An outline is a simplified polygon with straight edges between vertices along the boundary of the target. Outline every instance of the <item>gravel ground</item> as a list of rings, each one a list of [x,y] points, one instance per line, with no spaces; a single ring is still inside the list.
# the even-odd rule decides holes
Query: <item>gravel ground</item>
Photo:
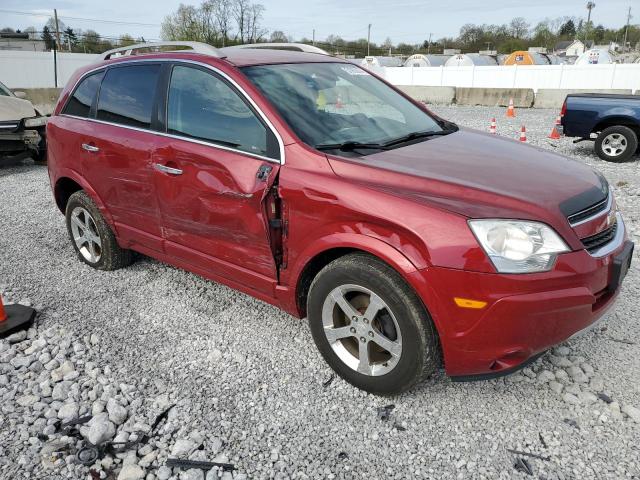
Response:
[[[61,216],[54,206],[45,167],[29,165],[0,169],[0,290],[6,301],[34,305],[40,313],[30,332],[0,342],[0,479],[36,478],[203,479],[206,475],[197,469],[184,472],[163,466],[169,455],[234,463],[234,473],[211,470],[205,478],[474,478],[615,479],[640,477],[640,377],[639,270],[637,257],[625,283],[620,299],[600,328],[549,353],[521,373],[500,380],[455,384],[440,373],[408,394],[385,400],[359,391],[337,378],[325,386],[332,373],[315,349],[306,323],[250,297],[147,258],[139,258],[132,267],[115,272],[97,272],[76,260]],[[640,240],[640,183],[638,163],[608,164],[596,158],[590,143],[573,145],[569,139],[547,140],[557,112],[548,110],[518,110],[516,119],[506,120],[503,108],[433,107],[436,112],[463,125],[487,130],[492,116],[498,119],[498,132],[516,139],[521,124],[526,124],[530,143],[571,156],[601,170],[611,182],[634,240]],[[72,431],[60,431],[60,422],[92,413],[93,418],[78,434],[92,441],[146,439],[120,453],[108,452],[91,467],[79,465],[73,456],[81,438]],[[377,408],[395,404],[387,422],[378,418]],[[513,467],[517,460],[527,460],[532,476]],[[175,405],[154,430],[154,419],[171,405]]]

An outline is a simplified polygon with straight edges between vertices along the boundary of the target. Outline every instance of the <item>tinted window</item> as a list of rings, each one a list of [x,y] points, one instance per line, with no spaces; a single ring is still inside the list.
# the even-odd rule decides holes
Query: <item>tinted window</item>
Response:
[[[172,73],[168,97],[167,122],[168,132],[170,133],[208,141],[259,155],[267,156],[267,130],[249,107],[227,83],[210,73],[199,69],[182,66],[175,66]]]
[[[63,112],[65,114],[83,117],[89,117],[90,109],[105,71],[102,71],[91,75],[82,80],[67,103],[67,104]]]
[[[102,83],[99,96],[97,118],[101,120],[142,128],[150,128],[152,110],[160,66],[156,65],[134,65],[130,66],[113,68],[108,70]]]
[[[417,132],[444,133],[442,127],[431,116],[364,69],[347,63],[297,63],[244,67],[243,72],[278,110],[291,127],[303,141],[312,146],[319,146],[354,142],[383,144]],[[363,153],[376,153],[380,150],[370,149]]]

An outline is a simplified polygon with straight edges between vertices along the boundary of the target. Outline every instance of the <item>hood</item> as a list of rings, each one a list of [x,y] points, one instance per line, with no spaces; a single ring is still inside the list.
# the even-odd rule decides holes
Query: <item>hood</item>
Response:
[[[356,158],[328,157],[336,175],[352,177],[354,181],[363,181],[393,194],[413,198],[470,217],[501,217],[531,219],[544,219],[550,212],[567,216],[605,198],[607,190],[606,182],[600,174],[583,164],[560,155],[515,141],[468,129],[461,129],[454,133],[404,147]],[[386,175],[380,169],[388,171]]]
[[[19,121],[25,118],[28,118],[36,116],[35,110],[32,104],[27,100],[14,97],[4,96],[0,96],[0,122],[9,121]]]

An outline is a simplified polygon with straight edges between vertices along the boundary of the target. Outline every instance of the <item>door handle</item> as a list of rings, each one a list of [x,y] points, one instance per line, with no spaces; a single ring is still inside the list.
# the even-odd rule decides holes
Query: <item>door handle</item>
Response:
[[[169,167],[165,165],[157,163],[154,163],[154,168],[158,171],[172,175],[181,175],[183,172],[183,170],[177,168]]]
[[[81,146],[85,151],[93,153],[98,152],[99,152],[100,149],[97,147],[89,144],[83,143]]]

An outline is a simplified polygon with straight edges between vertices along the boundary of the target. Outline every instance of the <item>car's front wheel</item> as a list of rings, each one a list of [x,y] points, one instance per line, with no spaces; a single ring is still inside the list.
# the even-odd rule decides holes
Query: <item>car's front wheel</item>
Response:
[[[619,125],[606,128],[598,136],[595,142],[595,149],[598,156],[605,161],[618,162],[622,162],[626,161],[632,157],[638,148],[638,138],[635,132],[629,127]]]
[[[119,246],[113,232],[104,219],[96,205],[84,191],[78,191],[71,195],[66,207],[66,220],[68,233],[80,260],[96,269],[105,270],[115,270],[131,264],[132,258],[132,252]]]
[[[309,292],[307,310],[312,335],[319,350],[329,365],[343,378],[359,388],[376,394],[387,395],[399,393],[407,390],[434,372],[439,364],[438,339],[432,320],[416,295],[397,272],[383,262],[369,255],[357,253],[342,257],[326,266],[314,279]]]

